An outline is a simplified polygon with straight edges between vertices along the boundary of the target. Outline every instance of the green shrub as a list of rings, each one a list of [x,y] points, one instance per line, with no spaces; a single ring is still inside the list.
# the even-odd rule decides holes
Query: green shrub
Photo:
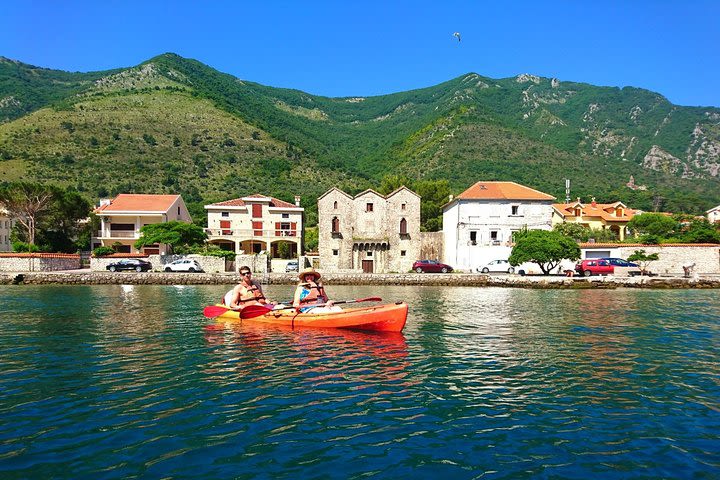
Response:
[[[92,253],[94,257],[100,257],[109,255],[115,253],[115,251],[113,248],[105,246],[101,246],[94,249]]]

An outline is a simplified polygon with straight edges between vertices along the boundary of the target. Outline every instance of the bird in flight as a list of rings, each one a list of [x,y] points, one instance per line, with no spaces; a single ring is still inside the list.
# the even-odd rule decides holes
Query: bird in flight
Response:
[[[462,41],[461,40],[461,36],[459,32],[455,32],[454,31],[453,36],[457,38],[458,42]]]

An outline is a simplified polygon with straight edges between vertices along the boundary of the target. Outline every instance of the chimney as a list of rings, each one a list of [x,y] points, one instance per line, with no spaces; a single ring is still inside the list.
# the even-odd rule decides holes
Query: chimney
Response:
[[[448,200],[449,202],[453,200],[454,198],[454,197],[451,193],[449,196],[449,200]]]
[[[294,198],[295,202],[295,206],[299,207],[300,205],[300,201],[301,197],[297,195],[296,194]]]
[[[102,206],[110,205],[111,201],[111,199],[101,199],[99,203],[99,207],[104,207]]]
[[[593,208],[595,208],[597,204],[596,203],[595,197],[592,197],[592,201],[591,204]]]

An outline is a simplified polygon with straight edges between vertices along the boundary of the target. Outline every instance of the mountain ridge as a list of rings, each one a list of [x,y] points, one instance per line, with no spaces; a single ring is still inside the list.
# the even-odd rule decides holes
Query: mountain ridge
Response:
[[[45,179],[78,188],[92,196],[116,193],[120,187],[152,190],[145,193],[164,193],[174,188],[198,203],[249,193],[246,188],[260,189],[288,201],[298,192],[312,211],[315,195],[334,185],[351,191],[376,186],[385,175],[407,175],[411,180],[447,178],[456,193],[478,180],[513,180],[564,198],[564,178],[572,179],[572,195],[622,201],[636,208],[658,208],[699,213],[720,203],[720,108],[675,106],[659,93],[636,87],[601,87],[526,74],[496,80],[472,72],[433,86],[379,96],[321,97],[297,90],[270,87],[222,73],[198,61],[167,52],[132,67],[85,73],[56,72],[0,57],[0,171],[4,178]],[[93,165],[108,169],[123,166],[136,175],[149,171],[160,172],[155,178],[141,178],[134,185],[93,172]],[[633,176],[633,188],[625,186]]]

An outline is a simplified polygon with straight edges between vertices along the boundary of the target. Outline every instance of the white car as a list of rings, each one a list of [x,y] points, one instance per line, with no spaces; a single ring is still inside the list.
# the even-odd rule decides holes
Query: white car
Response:
[[[511,274],[515,272],[515,268],[509,264],[508,260],[493,260],[487,264],[476,269],[478,272],[485,273],[495,272],[498,273],[509,273]]]
[[[189,259],[180,259],[165,265],[164,270],[166,272],[204,272],[196,260]]]

